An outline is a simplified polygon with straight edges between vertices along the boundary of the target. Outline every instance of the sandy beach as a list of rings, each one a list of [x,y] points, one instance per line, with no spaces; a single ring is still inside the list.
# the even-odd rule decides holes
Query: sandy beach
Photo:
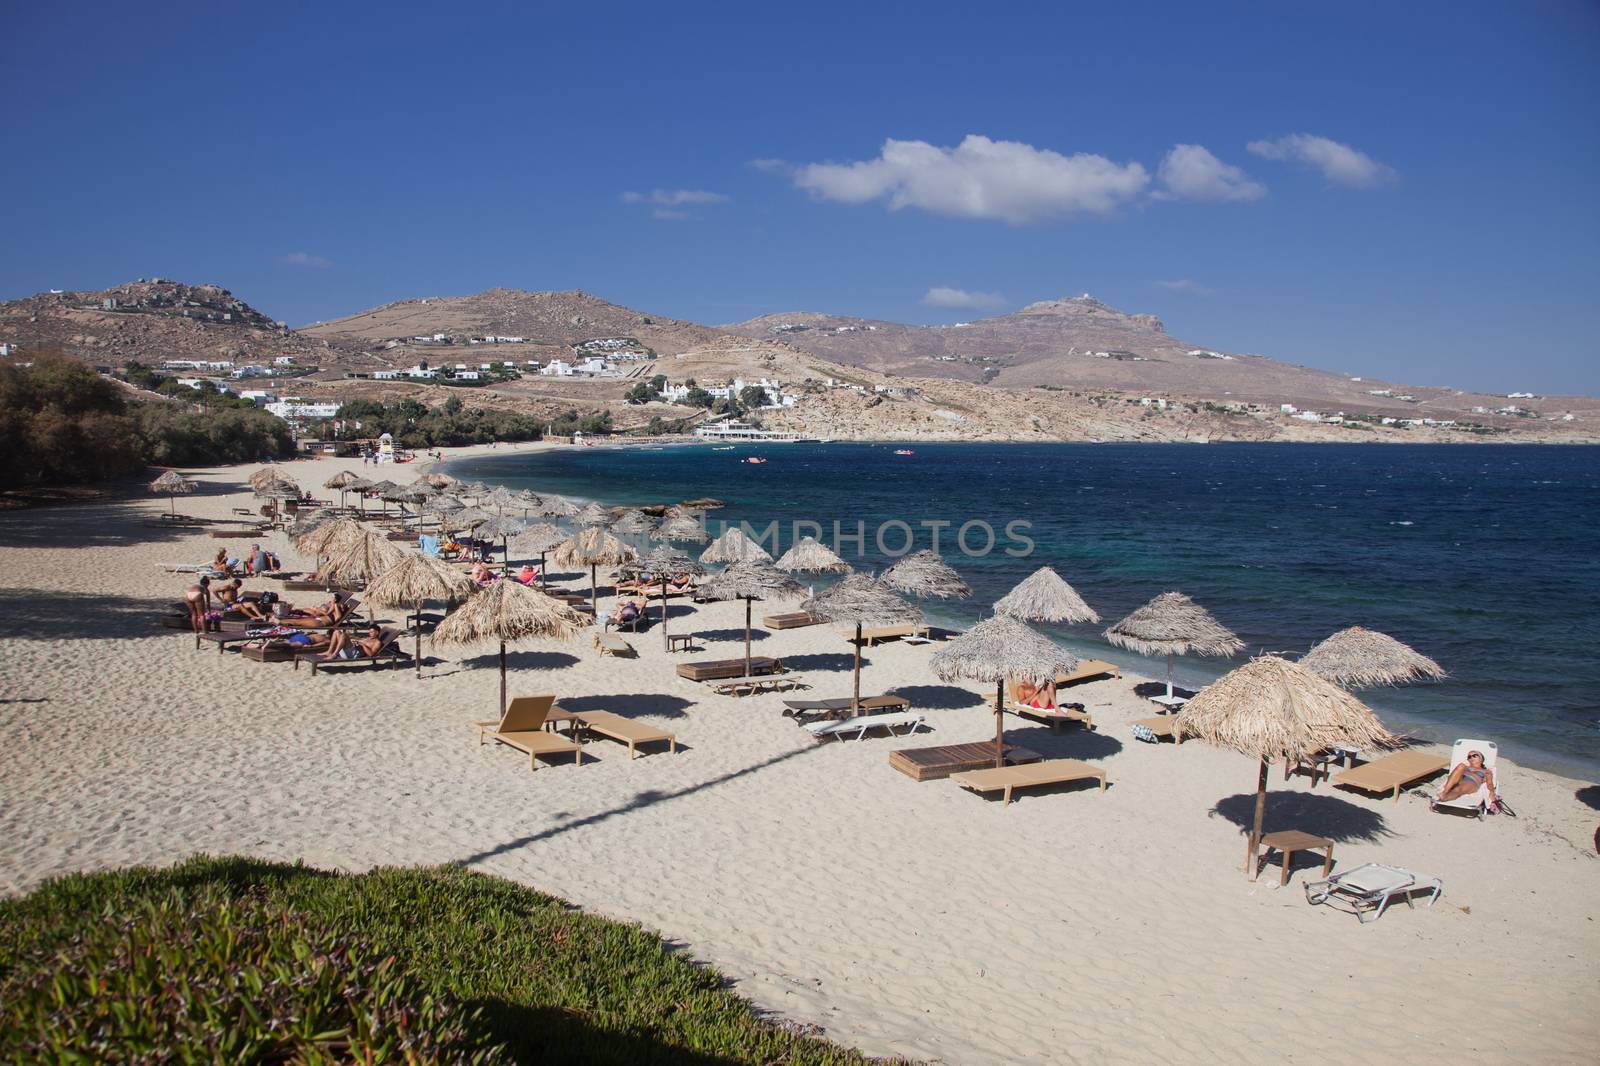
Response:
[[[1061,731],[1008,716],[1008,739],[1051,757],[1084,758],[1106,767],[1111,787],[1025,793],[1007,808],[942,781],[917,783],[886,764],[896,748],[991,738],[994,718],[978,688],[940,683],[927,666],[932,649],[889,642],[866,651],[862,692],[907,694],[932,728],[916,737],[818,743],[781,714],[783,696],[719,697],[676,675],[657,628],[629,637],[638,658],[599,658],[586,638],[513,648],[511,694],[554,693],[570,710],[607,709],[675,731],[680,751],[629,758],[622,744],[591,741],[581,767],[562,761],[530,773],[525,756],[476,741],[471,722],[495,716],[499,677],[494,651],[431,653],[421,681],[408,669],[320,674],[228,656],[151,622],[192,580],[162,566],[205,562],[221,543],[241,553],[251,538],[220,540],[207,528],[162,526],[166,497],[0,513],[0,892],[17,893],[66,872],[172,861],[197,852],[238,853],[350,871],[391,864],[460,863],[537,887],[607,916],[641,923],[726,973],[758,1006],[871,1053],[950,1063],[1371,1060],[1444,1056],[1482,1062],[1591,1063],[1600,1030],[1600,871],[1595,786],[1502,762],[1503,791],[1521,816],[1478,821],[1432,813],[1419,794],[1392,802],[1272,772],[1268,828],[1302,828],[1334,837],[1336,868],[1386,861],[1443,878],[1445,894],[1433,908],[1400,906],[1372,925],[1305,901],[1301,884],[1320,875],[1307,856],[1280,890],[1275,864],[1251,884],[1240,871],[1257,770],[1247,758],[1198,743],[1147,745],[1132,739],[1128,722],[1154,714],[1131,673],[1073,688],[1099,727]],[[849,644],[832,626],[757,634],[755,653],[780,656],[813,682],[807,698],[849,695]],[[702,634],[708,659],[742,648],[743,605],[675,603],[670,630]],[[183,471],[203,485],[178,510],[216,521],[249,504],[248,467]],[[310,490],[356,461],[313,459],[285,467]],[[291,568],[309,567],[278,532],[265,538]]]

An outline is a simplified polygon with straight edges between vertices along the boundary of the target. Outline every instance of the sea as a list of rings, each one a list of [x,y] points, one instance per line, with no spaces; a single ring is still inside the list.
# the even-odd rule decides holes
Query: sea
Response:
[[[988,613],[991,604],[1040,565],[1050,564],[1103,616],[1100,624],[1038,627],[1073,650],[1161,678],[1167,665],[1110,646],[1102,628],[1165,590],[1184,591],[1244,640],[1248,649],[1232,659],[1178,658],[1173,672],[1178,685],[1196,689],[1257,653],[1297,656],[1334,631],[1356,623],[1389,634],[1438,661],[1450,674],[1446,681],[1360,691],[1391,727],[1429,740],[1492,739],[1516,762],[1593,780],[1600,768],[1600,448],[1527,445],[1063,444],[833,443],[568,448],[453,461],[452,476],[621,506],[715,498],[726,503],[706,518],[710,533],[741,522],[760,534],[776,522],[774,556],[804,533],[818,534],[858,569],[878,570],[908,549],[936,547],[974,588],[970,599],[923,603],[929,622],[960,629]]]

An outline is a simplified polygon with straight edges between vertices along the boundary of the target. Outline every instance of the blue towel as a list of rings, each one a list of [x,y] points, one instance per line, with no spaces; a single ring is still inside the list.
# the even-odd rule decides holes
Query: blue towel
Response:
[[[419,546],[421,551],[425,554],[431,556],[439,556],[440,544],[438,537],[433,535],[419,535]]]

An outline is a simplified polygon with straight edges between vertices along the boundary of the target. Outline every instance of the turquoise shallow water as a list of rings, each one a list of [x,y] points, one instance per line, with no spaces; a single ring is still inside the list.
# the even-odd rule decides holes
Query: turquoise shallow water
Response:
[[[888,563],[872,535],[881,523],[902,520],[917,534],[914,547],[930,547],[929,521],[945,521],[939,548],[975,587],[971,600],[928,605],[932,619],[961,627],[1039,565],[1053,564],[1109,623],[1159,593],[1176,588],[1195,598],[1247,642],[1249,651],[1303,652],[1319,639],[1350,624],[1364,624],[1412,644],[1451,671],[1448,682],[1361,693],[1392,725],[1435,739],[1484,734],[1518,761],[1593,779],[1600,768],[1600,450],[1523,446],[1161,445],[914,445],[910,457],[893,454],[898,445],[744,445],[728,452],[699,445],[654,450],[584,448],[456,461],[449,469],[456,476],[628,505],[714,496],[728,502],[709,522],[781,523],[781,551],[796,519],[818,522],[825,542],[865,524],[864,551],[846,542],[840,552],[861,569]],[[1095,625],[1044,628],[1071,647],[1155,674],[1165,666],[1109,647]],[[970,520],[986,520],[1000,535],[995,551],[983,557],[963,556],[952,532]],[[1244,660],[1178,659],[1179,683],[1202,684]],[[1029,521],[1030,556],[1004,555],[1006,524]],[[906,534],[891,526],[883,546],[898,552]],[[985,538],[972,527],[966,545],[981,549]],[[753,453],[770,460],[760,466],[740,461]]]

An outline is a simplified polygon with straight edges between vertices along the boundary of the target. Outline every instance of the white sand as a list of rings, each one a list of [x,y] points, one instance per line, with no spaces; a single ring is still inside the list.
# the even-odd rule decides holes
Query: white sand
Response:
[[[1155,747],[1132,741],[1126,722],[1152,713],[1126,677],[1076,689],[1102,726],[1094,735],[1008,719],[1009,738],[1047,754],[1089,758],[1107,767],[1111,789],[1027,794],[1007,809],[942,781],[917,784],[885,764],[894,748],[990,737],[993,719],[975,693],[939,684],[926,666],[930,650],[889,643],[869,652],[864,692],[908,685],[935,729],[914,739],[818,744],[780,715],[781,697],[717,698],[676,677],[656,630],[633,638],[638,660],[599,659],[585,642],[514,650],[512,693],[554,692],[570,704],[644,715],[678,733],[683,749],[629,760],[622,745],[595,741],[583,766],[547,765],[531,774],[522,755],[476,744],[468,723],[494,714],[499,679],[492,653],[431,667],[419,683],[409,669],[322,675],[220,655],[147,620],[190,582],[157,564],[209,559],[215,538],[146,526],[166,499],[0,514],[0,891],[20,892],[55,874],[172,861],[195,852],[241,853],[354,871],[381,864],[461,862],[559,894],[601,914],[641,922],[731,975],[754,1002],[870,1052],[965,1063],[1036,1061],[1315,1061],[1429,1055],[1483,1062],[1592,1062],[1600,1029],[1600,868],[1593,839],[1600,814],[1574,796],[1582,783],[1507,765],[1505,791],[1522,816],[1479,821],[1433,814],[1416,795],[1391,803],[1272,774],[1276,802],[1304,802],[1345,829],[1334,855],[1340,867],[1381,860],[1442,876],[1446,894],[1434,909],[1398,907],[1372,926],[1303,900],[1304,868],[1280,891],[1275,867],[1247,883],[1240,826],[1212,809],[1247,818],[1255,765],[1197,742]],[[845,641],[828,627],[767,634],[755,648],[803,665],[818,697],[848,694]],[[734,655],[743,606],[720,603],[673,620],[674,630],[722,631],[706,657]],[[222,519],[247,496],[201,495],[178,502],[188,513]],[[351,463],[317,460],[290,467],[308,488]],[[198,472],[207,485],[240,489],[250,467]]]

